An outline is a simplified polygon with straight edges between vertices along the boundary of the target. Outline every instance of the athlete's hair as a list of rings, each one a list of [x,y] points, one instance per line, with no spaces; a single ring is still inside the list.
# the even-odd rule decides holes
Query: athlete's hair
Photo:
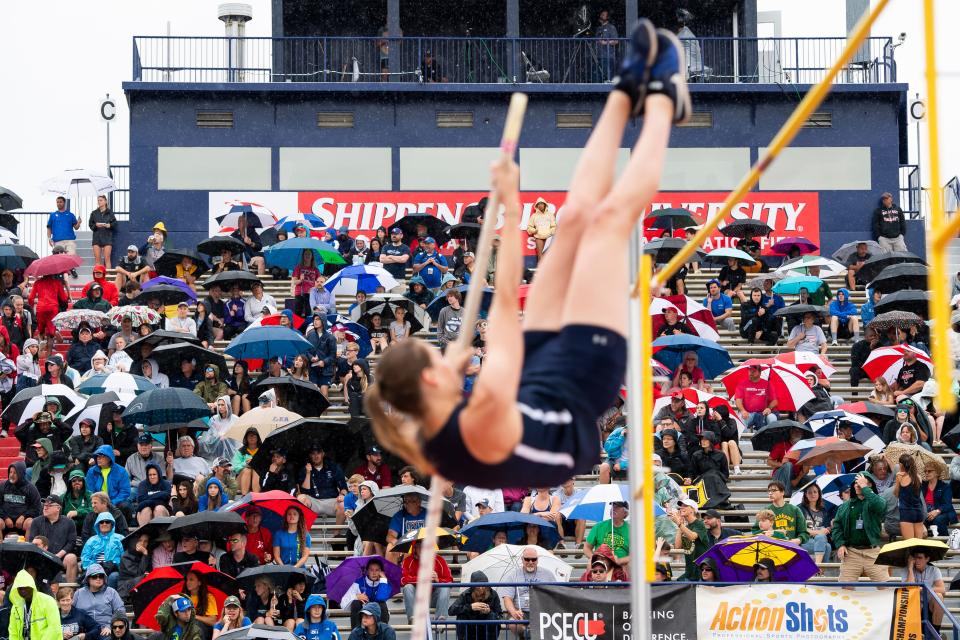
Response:
[[[431,472],[433,468],[424,457],[418,438],[419,426],[416,422],[424,412],[424,400],[421,390],[420,378],[422,371],[431,365],[428,347],[415,340],[405,340],[395,344],[385,351],[378,364],[376,382],[369,386],[364,396],[366,414],[370,417],[375,438],[383,447],[418,467],[423,472]]]

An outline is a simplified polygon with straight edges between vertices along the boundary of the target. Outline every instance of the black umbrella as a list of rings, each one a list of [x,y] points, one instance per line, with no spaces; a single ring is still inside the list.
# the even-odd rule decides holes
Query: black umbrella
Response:
[[[246,246],[243,242],[231,236],[225,235],[219,235],[208,238],[197,245],[197,251],[204,254],[212,256],[219,256],[222,251],[226,249],[231,251],[233,256],[237,256],[245,252]]]
[[[421,315],[422,310],[409,299],[403,296],[394,294],[386,294],[373,296],[356,309],[360,312],[357,321],[369,329],[373,329],[372,316],[376,314],[380,315],[382,319],[381,329],[387,330],[390,324],[395,318],[395,310],[402,307],[406,312],[404,319],[411,324],[411,333],[416,333],[423,328],[423,322],[417,316]]]
[[[667,237],[653,240],[643,245],[643,253],[646,255],[653,255],[655,263],[666,263],[688,244],[685,240],[677,238]],[[700,262],[704,256],[699,251],[689,258],[689,262]]]
[[[18,219],[12,214],[0,208],[0,227],[4,227],[16,235],[19,223]]]
[[[884,268],[867,287],[885,294],[902,290],[917,289],[921,290],[927,288],[928,268],[921,263],[901,263],[890,265]]]
[[[910,312],[922,317],[928,316],[929,297],[929,293],[925,291],[911,290],[904,290],[882,296],[880,302],[875,305],[875,311],[879,314],[894,310]]]
[[[240,515],[232,511],[208,511],[195,513],[185,516],[176,518],[174,522],[168,526],[168,532],[174,537],[178,539],[189,536],[194,536],[201,540],[213,541],[225,538],[233,534],[246,532],[246,523]]]
[[[166,368],[179,372],[179,366],[183,359],[191,359],[195,361],[197,369],[201,370],[209,364],[216,365],[219,369],[221,378],[225,378],[226,362],[225,357],[220,353],[195,344],[182,342],[163,344],[156,347],[151,353],[149,357],[155,359],[162,369]]]
[[[0,270],[5,269],[9,269],[13,271],[24,269],[40,257],[27,246],[19,244],[0,244]]]
[[[412,214],[404,217],[395,223],[393,227],[399,227],[404,233],[404,237],[408,244],[411,239],[417,237],[417,225],[424,225],[427,231],[426,235],[435,238],[438,247],[449,241],[449,237],[445,233],[446,224],[437,217],[427,214]]]
[[[36,413],[43,410],[46,403],[46,398],[52,396],[57,398],[61,405],[62,415],[68,415],[75,407],[85,403],[85,396],[64,385],[41,384],[36,386],[23,389],[17,392],[0,414],[0,418],[7,422],[12,422],[18,425],[27,417],[31,417]]]
[[[225,632],[218,636],[218,640],[222,639],[225,640],[300,640],[300,638],[284,627],[280,626],[271,626],[259,624],[253,624],[234,630]]]
[[[347,463],[357,447],[357,439],[346,423],[311,418],[304,418],[290,423],[268,434],[257,452],[249,462],[250,467],[263,476],[270,465],[270,459],[273,451],[281,449],[286,452],[288,465],[295,469],[303,466],[307,460],[309,448],[316,444],[323,446],[328,457],[340,464]]]
[[[95,394],[88,397],[86,402],[81,410],[73,413],[64,419],[65,424],[75,425],[75,435],[79,434],[79,426],[78,421],[83,418],[89,418],[95,420],[97,426],[104,424],[110,419],[115,408],[123,406],[117,393],[112,391],[108,391],[104,393]]]
[[[249,593],[253,593],[256,580],[261,577],[268,577],[275,587],[285,590],[301,580],[306,581],[308,593],[316,580],[312,572],[303,568],[284,565],[267,564],[243,570],[236,578],[238,586]]]
[[[269,377],[258,380],[252,387],[250,393],[253,398],[270,388],[276,389],[278,397],[285,399],[280,405],[304,417],[318,417],[330,406],[330,402],[321,392],[319,387],[312,382],[296,379],[291,376],[285,376]]]
[[[155,269],[159,275],[171,277],[176,277],[177,265],[181,264],[183,258],[188,257],[192,259],[196,269],[193,274],[197,278],[208,271],[209,267],[194,249],[173,249],[165,251],[163,255],[155,262]]]
[[[462,222],[460,223],[446,227],[443,232],[446,236],[452,239],[465,240],[472,246],[478,239],[481,231],[482,225],[475,222]]]
[[[168,284],[157,284],[143,290],[139,295],[134,298],[134,304],[147,305],[150,300],[154,299],[158,299],[162,305],[173,305],[185,301],[189,302],[192,300],[189,294],[182,288]]]
[[[126,424],[143,424],[147,431],[168,431],[176,429],[195,419],[210,416],[210,410],[206,403],[192,391],[180,388],[160,388],[150,390],[138,396],[124,411],[122,416]]]
[[[403,497],[412,494],[421,496],[423,506],[430,501],[430,492],[426,489],[417,485],[399,485],[381,491],[354,513],[352,520],[361,539],[365,541],[381,542],[385,540],[391,518],[403,508]],[[440,527],[456,527],[453,505],[444,498]]]
[[[802,316],[809,312],[816,313],[819,317],[823,317],[827,312],[826,308],[820,306],[805,304],[792,304],[777,310],[773,315],[776,317]]]
[[[679,228],[696,227],[699,223],[692,215],[689,210],[682,208],[670,208],[653,211],[645,217],[649,220],[653,221],[647,226],[652,229],[665,229],[671,232]]]
[[[910,263],[927,264],[918,256],[909,252],[888,252],[875,255],[865,262],[858,272],[858,277],[868,282],[873,280],[887,267],[895,264]]]
[[[868,323],[867,327],[883,332],[892,327],[897,327],[905,330],[912,326],[917,326],[924,323],[922,318],[913,312],[895,310],[883,313],[876,316]]]
[[[0,547],[0,566],[12,575],[25,568],[32,568],[36,570],[38,577],[42,580],[51,580],[65,570],[62,560],[55,555],[43,550],[32,544],[20,542],[1,542]]]
[[[0,209],[5,210],[21,209],[23,205],[22,200],[16,193],[5,187],[0,187]]]
[[[161,345],[172,344],[191,344],[200,345],[200,340],[189,334],[178,332],[163,330],[158,330],[135,340],[126,346],[124,350],[131,358],[137,360],[141,359],[141,349],[142,345],[149,345],[155,349]]]
[[[949,447],[951,451],[957,451],[960,446],[960,425],[958,425],[945,434],[942,435],[941,440]]]
[[[262,283],[261,279],[248,271],[240,270],[234,270],[217,273],[207,279],[200,285],[208,291],[214,284],[218,284],[224,291],[228,291],[234,284],[238,284],[243,289],[249,290],[254,283]]]
[[[780,420],[764,426],[753,435],[751,442],[754,450],[759,451],[772,451],[773,447],[782,442],[789,440],[790,434],[790,430],[795,428],[803,431],[806,437],[814,437],[814,431],[808,426],[792,420]]]
[[[749,219],[742,219],[731,222],[719,229],[720,233],[726,237],[746,239],[763,236],[766,236],[774,230],[771,227],[762,221]]]
[[[123,539],[123,545],[128,551],[133,551],[139,538],[143,534],[147,534],[151,542],[154,542],[161,533],[166,533],[171,524],[177,519],[169,515],[168,517],[156,517],[147,523],[128,533]]]

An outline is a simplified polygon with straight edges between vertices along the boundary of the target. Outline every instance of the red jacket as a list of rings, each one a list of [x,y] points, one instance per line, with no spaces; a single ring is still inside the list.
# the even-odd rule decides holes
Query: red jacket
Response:
[[[380,489],[388,488],[393,486],[392,481],[392,474],[390,468],[386,463],[382,463],[376,471],[372,473],[369,470],[368,465],[365,463],[356,468],[352,473],[362,475],[365,481],[372,481],[377,483]]]
[[[53,277],[42,277],[33,284],[29,298],[29,304],[38,307],[58,307],[60,302],[67,302],[68,298],[64,283],[60,279]]]
[[[419,559],[410,554],[403,561],[401,566],[402,572],[401,585],[416,584],[419,570]],[[442,583],[449,583],[453,582],[451,571],[445,561],[440,555],[435,555],[434,568],[438,578],[437,582]]]
[[[94,278],[93,280],[85,285],[82,291],[82,297],[86,297],[87,293],[92,285],[95,283],[100,284],[103,290],[103,298],[115,307],[118,305],[119,297],[119,293],[117,288],[114,283],[110,282],[104,278]]]

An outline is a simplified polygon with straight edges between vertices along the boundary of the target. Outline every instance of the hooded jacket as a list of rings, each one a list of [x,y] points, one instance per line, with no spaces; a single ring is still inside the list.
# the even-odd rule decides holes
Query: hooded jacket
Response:
[[[176,594],[167,598],[159,607],[156,618],[161,632],[165,638],[171,638],[178,623],[176,615],[172,610],[172,601],[181,596]],[[206,635],[203,631],[199,623],[196,619],[195,609],[190,608],[191,614],[188,622],[182,626],[182,632],[179,636],[180,640],[204,640]]]
[[[81,554],[81,565],[87,569],[87,576],[90,575],[90,569],[99,562],[113,563],[113,565],[118,566],[123,552],[123,537],[115,531],[115,518],[107,511],[98,515],[95,522],[93,535],[85,542]],[[103,534],[100,530],[100,522],[108,521],[110,525],[109,533]],[[97,559],[102,554],[103,560]]]
[[[23,632],[26,604],[18,589],[22,587],[31,589],[33,594],[30,606],[30,619],[29,636],[30,640],[63,640],[63,636],[58,606],[54,598],[41,592],[37,587],[33,577],[25,570],[19,570],[8,592],[11,606],[9,622],[9,640],[23,640],[24,636]]]
[[[556,231],[557,226],[556,217],[546,200],[542,198],[538,198],[530,214],[526,231],[528,235],[540,240],[545,240],[553,235]],[[542,213],[537,207],[542,201],[546,205]]]
[[[306,616],[304,620],[295,627],[293,634],[304,640],[341,640],[341,636],[335,623],[328,619],[327,612],[327,604],[324,598],[318,594],[312,594],[307,599],[304,606]],[[311,622],[310,614],[309,612],[310,608],[318,605],[323,607],[323,611],[320,622]]]
[[[88,440],[85,440],[82,435],[78,434],[68,439],[64,446],[71,460],[76,460],[83,464],[93,457],[96,449],[104,444],[102,438],[96,434],[94,429]]]
[[[88,284],[84,293],[84,297],[74,303],[74,309],[84,309],[100,311],[106,313],[112,308],[112,301],[106,298],[106,292],[104,288],[104,283],[95,281]],[[102,295],[96,299],[93,294],[95,285],[98,285]],[[115,296],[114,301],[117,301],[119,296],[115,287],[113,287]]]
[[[462,591],[455,601],[450,604],[448,611],[449,616],[455,616],[457,620],[498,620],[502,618],[502,608],[500,599],[494,589],[490,588],[485,599],[479,600],[474,599],[473,594],[476,587],[471,587]],[[499,625],[483,625],[469,626],[457,626],[457,640],[496,640],[499,635]],[[490,581],[483,571],[474,571],[469,578],[471,583],[484,583]],[[483,602],[490,607],[490,613],[481,613],[473,610],[471,605],[475,602]]]
[[[145,469],[153,468],[158,472],[159,480],[157,483],[152,485],[145,479],[138,484],[136,497],[137,507],[138,510],[148,507],[154,507],[166,504],[170,500],[171,494],[171,484],[165,477],[164,472],[158,464],[152,461],[145,464]]]
[[[663,467],[683,478],[689,477],[689,468],[690,464],[689,457],[683,452],[679,436],[679,432],[675,429],[665,429],[660,434],[661,438],[656,441],[657,445],[655,451],[660,456]],[[662,446],[662,438],[665,436],[671,436],[675,443],[674,452],[669,452]]]
[[[135,454],[137,449],[137,441],[138,433],[136,428],[131,425],[125,425],[120,428],[111,424],[109,420],[103,423],[98,430],[98,434],[102,439],[104,444],[120,452],[116,456],[116,462],[121,465],[125,464],[128,457]]]
[[[719,581],[719,576],[718,565],[715,559],[711,557],[707,557],[704,561],[700,563],[700,565],[707,564],[712,568],[714,577],[714,581]],[[701,573],[701,581],[703,581],[702,578],[702,570]]]
[[[211,477],[205,482],[203,494],[198,499],[199,511],[216,511],[229,502],[229,498],[223,485],[216,477]],[[219,487],[220,493],[220,499],[219,504],[210,503],[210,498],[207,492],[210,485],[215,485]]]
[[[96,465],[89,467],[85,478],[87,489],[92,493],[99,491],[106,491],[112,503],[117,505],[128,501],[131,496],[130,478],[125,468],[116,463],[113,448],[108,445],[104,445],[95,450],[95,455],[104,455],[110,459],[111,463],[110,470],[105,483],[100,467]]]
[[[41,512],[41,499],[37,488],[26,479],[26,466],[23,461],[18,460],[8,467],[8,475],[10,469],[15,469],[18,479],[15,483],[7,480],[0,484],[0,517],[15,520],[22,516],[30,518],[38,517]]]
[[[125,613],[125,607],[117,592],[104,581],[101,589],[95,593],[89,589],[89,576],[106,573],[103,567],[95,562],[87,567],[82,581],[84,586],[76,592],[74,606],[88,613],[100,627],[109,629],[110,623],[116,613]]]
[[[628,433],[626,427],[617,427],[612,431],[603,444],[603,448],[607,454],[607,458],[611,464],[619,462],[622,471],[627,471],[628,467],[628,460],[625,455],[624,446],[625,448]]]
[[[220,380],[220,374],[219,367],[213,363],[206,366],[214,370],[215,377],[212,382],[204,378],[194,389],[194,393],[204,400],[207,404],[213,403],[220,397],[228,394],[229,390],[228,386]]]
[[[32,449],[32,444],[42,437],[49,438],[55,450],[63,448],[64,443],[71,437],[72,431],[71,427],[65,425],[59,417],[55,417],[47,432],[43,432],[31,418],[20,424],[14,434],[21,444],[21,450],[25,452],[25,460],[28,465],[35,463],[37,458]]]
[[[126,625],[126,629],[123,635],[118,640],[135,640],[138,638],[130,631],[130,621],[127,617],[125,612],[116,612],[111,621],[111,633],[110,640],[117,640],[115,635],[112,634],[112,625],[115,623],[123,623]]]
[[[29,346],[39,346],[39,342],[35,339],[29,338],[23,342],[22,353],[16,358],[17,372],[18,376],[25,375],[35,382],[34,383],[38,382],[42,374],[38,360],[34,358],[28,350]]]
[[[848,289],[844,288],[837,289],[837,294],[831,302],[829,306],[829,311],[830,315],[836,317],[841,324],[845,324],[850,317],[858,315],[858,310],[855,304],[850,301],[850,293]],[[840,302],[838,297],[841,293],[845,294],[843,303]]]
[[[50,481],[49,474],[49,470],[52,464],[52,456],[54,449],[52,442],[49,438],[44,437],[38,439],[35,444],[40,444],[46,453],[46,457],[42,459],[38,457],[31,470],[31,482],[40,489],[41,485],[46,485],[48,494]]]
[[[393,628],[381,621],[381,612],[380,605],[375,602],[370,602],[363,606],[362,613],[368,613],[374,617],[376,621],[376,629],[374,634],[369,634],[362,625],[358,625],[351,633],[348,640],[396,640],[396,634]]]
[[[408,281],[408,291],[403,295],[418,305],[429,305],[433,298],[433,296],[422,277],[418,275],[411,277]],[[420,293],[416,292],[413,288],[415,284],[421,284],[424,288]]]
[[[92,512],[91,494],[84,485],[81,495],[75,498],[70,490],[70,484],[72,479],[76,477],[83,479],[85,475],[81,469],[75,468],[68,473],[67,484],[68,490],[61,496],[63,503],[62,512],[64,516],[71,511],[76,511],[76,519],[81,523],[85,517]]]
[[[874,491],[875,479],[868,471],[862,473],[872,484],[862,490],[862,497],[858,496],[855,488],[851,488],[850,499],[840,505],[833,519],[831,527],[831,537],[835,547],[846,546],[851,535],[856,528],[858,518],[854,517],[853,509],[862,505],[860,512],[860,518],[864,532],[872,546],[879,546],[881,542],[880,537],[881,529],[886,513],[886,501]]]
[[[86,373],[91,367],[91,359],[100,349],[100,344],[91,338],[86,344],[78,340],[73,343],[67,353],[67,364],[82,374]]]
[[[877,241],[880,237],[889,238],[895,238],[901,235],[906,235],[906,225],[904,215],[902,209],[895,204],[892,203],[891,207],[885,208],[881,198],[879,202],[879,206],[874,210],[872,219],[871,228],[873,238]]]
[[[137,451],[127,457],[124,467],[130,477],[132,487],[138,487],[141,482],[146,478],[146,469],[148,465],[154,464],[163,469],[165,464],[164,456],[158,452],[152,451],[149,457],[145,460]],[[135,429],[129,429],[135,433]],[[165,474],[161,472],[162,478]],[[126,427],[123,431],[127,431]]]

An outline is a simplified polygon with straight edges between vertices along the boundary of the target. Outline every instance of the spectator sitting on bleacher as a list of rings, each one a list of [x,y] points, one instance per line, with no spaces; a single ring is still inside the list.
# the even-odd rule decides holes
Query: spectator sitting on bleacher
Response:
[[[106,268],[102,265],[95,265],[92,272],[93,276],[92,281],[87,283],[81,291],[81,295],[85,298],[89,298],[89,293],[92,288],[98,284],[101,288],[101,297],[108,305],[107,310],[113,306],[118,306],[119,298],[118,286],[106,280]],[[74,308],[94,308],[92,307],[77,307],[75,303]]]
[[[116,463],[114,451],[110,445],[104,445],[97,449],[94,456],[96,465],[88,469],[86,476],[87,489],[93,493],[102,491],[107,493],[111,502],[117,506],[122,512],[129,508],[128,503],[131,497],[130,478],[125,468]]]
[[[361,475],[363,480],[376,482],[379,488],[388,488],[393,486],[391,470],[387,464],[383,462],[382,451],[378,445],[374,444],[367,448],[365,458],[366,462],[358,466],[352,473]]]
[[[96,521],[100,514],[108,512],[112,517],[114,521],[114,531],[119,534],[124,535],[128,532],[128,524],[123,512],[112,504],[109,497],[106,493],[101,491],[93,493],[90,498],[90,503],[91,511],[84,517],[81,529],[81,540],[85,542],[96,533],[95,525]]]
[[[428,306],[433,299],[433,296],[422,277],[418,275],[414,275],[408,281],[408,291],[403,295],[424,310]]]
[[[807,521],[802,511],[795,505],[786,501],[785,486],[777,481],[771,481],[766,488],[771,503],[764,508],[771,511],[774,517],[773,528],[783,532],[786,540],[802,545],[809,537],[807,530]],[[760,531],[759,525],[755,522],[753,529],[754,535]]]
[[[279,449],[275,449],[271,454],[271,462],[266,473],[262,477],[255,481],[254,491],[265,491],[278,490],[289,494],[294,488],[295,484],[295,480],[287,463],[286,451]]]
[[[323,274],[319,274],[308,293],[308,303],[310,311],[314,314],[314,317],[321,317],[325,318],[328,314],[336,313],[336,302],[334,294],[325,287],[327,277]]]
[[[666,429],[660,432],[660,443],[655,453],[660,456],[662,465],[671,473],[675,474],[686,482],[691,480],[689,465],[689,459],[679,445],[679,435],[677,430],[673,429]]]
[[[195,447],[194,440],[189,436],[181,436],[177,441],[177,457],[169,449],[166,454],[166,476],[168,480],[173,480],[175,474],[183,476],[194,480],[209,475],[211,471],[208,461],[201,457],[194,455]]]
[[[91,359],[100,349],[99,343],[93,341],[92,329],[85,325],[80,327],[78,334],[78,341],[73,343],[67,353],[67,359],[68,365],[83,374],[87,372],[91,367]]]
[[[115,521],[109,512],[100,513],[95,522],[95,533],[84,544],[80,557],[81,566],[86,569],[85,582],[89,582],[90,575],[96,575],[97,567],[105,576],[107,583],[98,585],[116,587],[119,577],[119,564],[123,551],[123,537],[114,531]],[[87,611],[99,622],[98,616],[94,613]]]
[[[473,520],[488,513],[500,513],[505,511],[503,494],[501,489],[487,489],[468,485],[462,488],[465,496],[466,510],[465,516],[468,521]]]
[[[603,448],[607,455],[607,460],[599,466],[599,484],[609,484],[612,479],[622,480],[626,475],[628,468],[628,450],[627,446],[628,428],[625,424],[615,428],[606,439],[603,444]]]
[[[829,307],[831,339],[833,345],[837,345],[837,339],[852,338],[854,342],[860,340],[860,327],[857,307],[849,299],[849,291],[845,288],[839,288]]]
[[[166,598],[157,611],[156,618],[160,631],[149,636],[149,640],[204,640],[207,635],[201,624],[196,618],[194,605],[189,598],[177,593]]]
[[[165,330],[183,334],[195,338],[197,337],[197,325],[195,320],[189,317],[189,303],[186,301],[180,301],[177,306],[176,316],[172,318],[167,318],[165,324]]]
[[[59,451],[62,447],[73,431],[60,420],[55,421],[52,415],[46,411],[40,411],[31,420],[25,421],[16,428],[15,437],[21,442],[21,450],[25,452],[25,464],[30,467],[37,461],[37,455],[32,449],[33,444],[41,438],[48,438],[51,442],[54,449]]]
[[[96,640],[100,635],[100,628],[91,617],[74,606],[74,587],[61,586],[56,593],[56,598],[60,613],[60,625],[63,633],[62,638],[73,640]]]
[[[180,360],[180,371],[173,376],[168,383],[170,387],[182,388],[193,392],[204,380],[200,373],[196,371],[196,362],[191,358],[185,357]]]
[[[769,307],[764,304],[762,290],[754,286],[747,298],[741,301],[740,310],[740,321],[739,334],[751,344],[761,341],[769,345],[776,344],[779,334],[775,326],[775,320]]]
[[[809,370],[804,373],[804,377],[810,390],[814,394],[814,398],[805,403],[797,412],[798,420],[806,420],[814,414],[823,411],[831,411],[834,405],[828,390],[821,383],[815,371]]]
[[[401,567],[401,590],[408,622],[413,625],[414,609],[419,568],[420,564],[420,543],[416,542],[412,545],[410,553],[404,558]],[[448,614],[450,589],[433,587],[429,605],[435,609],[432,619],[445,619]],[[453,583],[452,575],[446,561],[437,553],[434,559],[434,568],[432,576],[432,583]]]
[[[654,417],[654,421],[659,423],[666,418],[670,418],[676,423],[679,428],[680,421],[685,421],[690,414],[686,407],[686,402],[682,393],[678,390],[671,393],[671,399],[669,404],[661,408]]]
[[[473,586],[462,591],[459,596],[449,607],[449,615],[456,616],[456,620],[473,621],[486,621],[501,620],[503,611],[497,592],[486,586]],[[499,636],[499,625],[492,624],[488,625],[457,625],[457,640],[496,640]],[[490,580],[483,571],[474,571],[469,578],[471,583],[486,583]]]
[[[761,378],[762,365],[750,365],[747,378],[739,383],[735,391],[734,400],[738,411],[747,427],[756,430],[767,424],[771,424],[777,420],[776,408],[778,404],[768,380]]]
[[[116,267],[115,286],[118,290],[124,290],[128,297],[130,297],[129,284],[135,284],[144,281],[149,277],[150,267],[144,258],[139,255],[139,250],[137,246],[132,244],[127,247],[127,252],[125,257],[119,261]],[[118,300],[118,307],[122,305]],[[135,288],[139,289],[139,285]]]
[[[326,457],[324,447],[317,442],[308,447],[308,460],[303,469],[299,470],[297,476],[298,500],[318,515],[335,516],[337,524],[343,524],[345,520],[343,501],[347,488],[345,477],[341,467]]]
[[[708,476],[718,474],[720,479],[719,484],[724,487],[729,479],[729,469],[726,457],[717,447],[717,437],[713,431],[703,431],[699,438],[700,448],[690,456],[690,473],[695,479],[699,478],[704,481],[708,481]]]
[[[161,372],[158,364],[155,359],[150,358],[141,361],[141,373],[143,377],[147,379],[159,388],[170,388],[170,381],[167,375]]]
[[[246,302],[241,293],[241,288],[237,283],[231,287],[229,299],[225,301],[224,329],[223,338],[229,340],[241,333],[246,329],[248,323],[245,319],[245,306]]]
[[[875,318],[876,314],[875,307],[881,300],[883,295],[880,291],[872,289],[867,289],[867,301],[860,307],[860,316],[862,323],[865,327],[869,323]]]
[[[304,607],[304,618],[293,630],[294,635],[305,640],[340,640],[341,637],[335,623],[327,617],[327,602],[320,594],[312,594],[307,597]]]
[[[84,418],[79,421],[78,434],[69,438],[62,448],[66,451],[70,464],[81,467],[84,471],[95,463],[94,456],[96,449],[103,445],[103,440],[95,432],[95,421],[91,418]]]
[[[45,373],[40,380],[44,384],[62,384],[67,386],[72,389],[75,387],[72,379],[64,367],[63,357],[59,354],[52,354],[45,360]]]
[[[36,458],[34,463],[29,471],[31,483],[36,487],[42,498],[48,497],[52,484],[52,477],[50,471],[52,462],[53,446],[49,438],[38,438],[31,446]],[[58,449],[58,453],[62,456],[62,452]],[[65,460],[61,457],[61,463]]]
[[[166,517],[170,515],[167,506],[171,497],[171,483],[163,477],[160,465],[152,461],[146,464],[145,479],[138,484],[136,498],[137,521],[141,527],[157,517]]]
[[[33,519],[41,515],[41,497],[36,487],[26,479],[26,467],[23,461],[18,460],[9,465],[7,479],[0,484],[0,533],[6,534],[14,532],[27,533],[32,523]]]
[[[228,395],[229,390],[226,384],[220,380],[220,374],[219,367],[214,364],[209,364],[204,367],[202,380],[193,388],[194,393],[202,399],[212,411],[216,411],[216,404],[218,399]]]
[[[721,291],[719,279],[711,279],[707,284],[708,295],[703,299],[703,305],[710,309],[717,326],[730,331],[734,330],[734,321],[732,317],[733,306],[731,298]]]
[[[728,258],[725,266],[721,268],[717,279],[723,293],[732,299],[736,295],[741,301],[745,298],[740,289],[746,280],[746,273],[742,267],[739,260],[735,258]]]
[[[399,562],[399,554],[391,552],[398,539],[411,532],[424,527],[427,511],[422,505],[422,498],[420,494],[412,493],[403,495],[403,508],[392,516],[388,528],[386,540],[388,554],[388,559],[394,558]]]
[[[685,322],[680,321],[679,316],[676,309],[672,307],[667,307],[664,311],[664,323],[654,330],[655,337],[680,335],[692,333]]]
[[[785,455],[790,448],[804,437],[804,431],[797,428],[790,428],[788,439],[773,446],[766,461],[767,466],[772,469],[772,478],[786,488],[786,496],[789,497],[795,487],[799,486],[800,482],[806,475],[809,469],[802,464],[784,460]]]
[[[788,337],[787,346],[798,351],[803,351],[825,355],[827,350],[827,340],[820,326],[816,325],[816,314],[812,312],[808,312],[803,315],[803,321],[792,329]]]
[[[267,315],[278,313],[278,306],[273,296],[264,292],[264,288],[261,282],[257,281],[252,283],[251,288],[252,293],[244,300],[244,320],[248,324],[261,319]]]
[[[820,487],[815,482],[805,488],[800,509],[806,521],[808,539],[802,543],[803,548],[812,554],[815,562],[818,566],[825,560],[829,561],[832,554],[832,548],[828,539],[836,507],[829,502],[824,501]]]
[[[722,518],[719,512],[715,509],[707,509],[703,515],[703,521],[707,531],[707,542],[710,547],[729,537],[741,535],[738,530],[722,526]]]
[[[350,620],[351,628],[356,628],[360,622],[361,616],[361,610],[370,604],[377,604],[382,607],[384,622],[389,622],[389,611],[386,605],[392,590],[390,583],[383,573],[383,566],[381,560],[377,558],[372,558],[367,561],[364,573],[349,587],[340,601],[340,606],[342,610],[350,612]]]
[[[583,545],[584,556],[591,558],[595,552],[605,545],[612,550],[614,563],[625,570],[629,567],[630,557],[630,525],[626,520],[629,505],[621,500],[610,503],[610,518],[596,523],[590,530]]]
[[[90,367],[86,372],[81,375],[81,383],[91,378],[96,375],[112,373],[112,369],[108,369],[108,358],[102,349],[98,349],[90,358]]]
[[[872,257],[868,250],[868,246],[866,242],[862,241],[857,243],[856,247],[856,251],[850,254],[846,261],[847,273],[846,279],[847,283],[847,287],[851,290],[855,290],[858,284],[865,284],[862,278],[858,278],[858,274],[864,263]]]
[[[719,432],[723,425],[718,422],[706,401],[698,402],[694,413],[684,420],[681,427],[682,443],[684,451],[688,456],[692,456],[700,447],[701,436],[706,430],[715,434]]]

